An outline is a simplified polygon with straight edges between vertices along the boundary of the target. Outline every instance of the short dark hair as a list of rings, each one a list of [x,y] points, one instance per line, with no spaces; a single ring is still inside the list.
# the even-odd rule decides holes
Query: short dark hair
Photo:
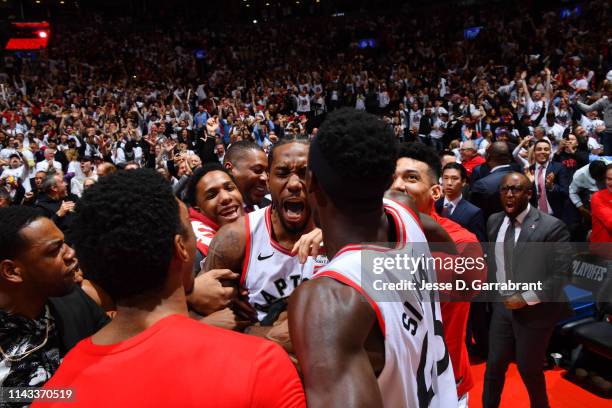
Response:
[[[449,163],[447,163],[442,170],[442,174],[444,174],[444,170],[445,171],[449,169],[454,169],[459,171],[460,172],[460,176],[462,181],[467,181],[468,177],[467,171],[463,165],[459,163],[453,162]]]
[[[275,150],[281,146],[293,143],[303,144],[309,147],[310,143],[307,137],[293,136],[295,137],[291,137],[285,138],[281,140],[276,144],[272,148],[269,153],[268,158],[268,168],[270,171],[273,162]]]
[[[172,192],[172,188],[163,177],[151,169],[139,169],[134,171],[113,173],[103,178],[84,192],[82,199],[78,202],[73,226],[75,247],[80,264],[87,277],[102,287],[115,302],[140,294],[161,289],[167,277],[168,270],[174,251],[174,236],[186,233],[180,219],[179,205]]]
[[[539,144],[543,143],[548,145],[548,146],[552,148],[552,146],[549,140],[545,139],[539,139],[541,140],[537,140],[534,144],[534,151],[536,147]]]
[[[441,165],[439,156],[434,149],[420,142],[414,142],[410,143],[405,143],[400,146],[398,158],[408,158],[425,163],[429,169],[430,176],[433,180],[434,184],[438,184],[441,173]]]
[[[25,240],[21,237],[20,231],[37,219],[43,217],[40,213],[32,207],[22,206],[10,206],[6,208],[0,208],[0,239],[0,261],[8,259],[14,259],[18,253],[26,244]]]
[[[225,154],[224,159],[224,164],[229,162],[232,163],[239,159],[242,154],[246,151],[251,150],[259,151],[263,152],[263,149],[257,144],[249,140],[241,140],[230,145]]]
[[[388,183],[385,187],[389,188],[396,165],[397,157],[397,140],[391,127],[385,122],[373,115],[350,108],[342,108],[330,113],[321,126],[313,143],[317,143],[323,157],[330,167],[340,178],[348,180],[378,180],[382,183]],[[342,192],[332,191],[325,191],[336,205],[340,203],[347,204],[344,196],[339,196]],[[366,207],[378,200],[382,203],[384,190],[379,198],[370,198],[371,203],[365,203]]]
[[[596,180],[599,180],[605,177],[605,174],[607,170],[607,166],[605,162],[601,160],[595,160],[589,164],[589,173],[592,178]]]
[[[197,169],[193,174],[189,181],[187,189],[185,198],[185,202],[192,207],[196,207],[197,186],[200,180],[208,173],[214,171],[220,171],[227,174],[235,184],[235,181],[231,174],[219,163],[208,163],[203,166]]]

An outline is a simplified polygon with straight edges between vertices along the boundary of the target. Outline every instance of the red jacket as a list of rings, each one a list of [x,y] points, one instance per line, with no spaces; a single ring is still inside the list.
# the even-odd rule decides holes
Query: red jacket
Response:
[[[592,242],[604,242],[608,243],[612,242],[612,194],[607,188],[594,194],[591,199],[592,229],[590,240]]]
[[[474,386],[466,344],[465,340],[470,303],[465,301],[441,302],[441,310],[444,328],[444,337],[452,363],[455,378],[457,385],[457,393],[460,398]],[[457,278],[466,281],[468,288],[472,281],[477,280],[486,281],[487,273],[486,262],[484,262],[483,251],[478,240],[475,235],[451,220],[440,216],[432,209],[429,215],[445,229],[453,240],[458,250],[458,255],[443,254],[434,252],[432,256],[437,257],[448,258],[452,257],[465,259],[482,257],[483,267],[475,267],[467,270],[459,276],[455,270],[443,269],[437,271],[438,282],[454,282]]]
[[[469,160],[470,161],[463,162],[461,163],[465,168],[468,174],[468,178],[469,176],[470,178],[474,168],[479,165],[483,164],[486,160],[482,157],[480,155],[476,155],[476,156]]]

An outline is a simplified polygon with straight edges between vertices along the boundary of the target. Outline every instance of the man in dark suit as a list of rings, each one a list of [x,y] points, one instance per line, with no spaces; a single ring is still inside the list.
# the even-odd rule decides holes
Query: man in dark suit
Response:
[[[471,189],[470,200],[475,206],[481,209],[486,221],[491,214],[502,211],[499,196],[499,188],[502,178],[510,171],[511,155],[507,143],[503,142],[496,142],[492,144],[487,153],[488,157],[487,162],[491,170],[488,175],[480,179],[473,184]]]
[[[480,209],[463,198],[462,192],[467,182],[467,172],[461,164],[455,163],[449,163],[444,167],[442,175],[442,181],[444,196],[435,202],[436,212],[442,216],[449,218],[476,235],[480,242],[485,242],[486,238],[484,218]]]
[[[531,184],[524,174],[513,172],[503,176],[500,190],[503,212],[492,215],[487,222],[487,230],[489,241],[496,244],[490,249],[489,264],[489,281],[497,283],[513,282],[537,284],[527,288],[495,288],[488,294],[495,299],[489,334],[489,351],[485,376],[483,398],[483,407],[499,407],[506,371],[511,360],[515,357],[521,377],[527,389],[532,407],[549,407],[543,370],[543,364],[548,343],[556,323],[571,314],[567,301],[563,296],[562,286],[569,277],[569,233],[564,223],[556,218],[542,212],[529,204],[532,193]]]
[[[530,203],[539,210],[547,214],[555,216],[556,218],[563,219],[564,211],[568,197],[568,193],[570,181],[568,173],[562,163],[548,161],[552,153],[552,149],[549,141],[545,139],[541,139],[534,144],[534,151],[535,163],[529,167],[529,171],[525,173],[532,183],[532,189],[533,193]]]

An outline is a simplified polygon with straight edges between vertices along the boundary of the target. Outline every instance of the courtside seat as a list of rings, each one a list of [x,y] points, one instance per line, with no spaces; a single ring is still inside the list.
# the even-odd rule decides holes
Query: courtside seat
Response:
[[[585,348],[590,351],[608,359],[612,359],[612,323],[606,319],[606,315],[612,314],[612,303],[607,302],[600,304],[600,310],[603,316],[601,320],[583,324],[576,326],[573,332],[575,340]]]

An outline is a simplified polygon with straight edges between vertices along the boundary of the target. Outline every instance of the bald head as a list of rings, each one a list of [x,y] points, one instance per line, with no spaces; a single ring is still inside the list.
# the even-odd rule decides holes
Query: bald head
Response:
[[[516,172],[510,172],[504,176],[500,184],[500,196],[501,204],[507,216],[513,219],[526,209],[532,194],[531,184],[529,180],[524,174]]]
[[[519,182],[522,186],[529,187],[531,183],[525,174],[517,172],[508,172],[502,179],[502,185],[508,180],[512,178]]]
[[[511,161],[511,156],[509,147],[506,142],[495,142],[488,148],[487,155],[487,160],[490,167],[495,167],[501,165],[509,164]]]

